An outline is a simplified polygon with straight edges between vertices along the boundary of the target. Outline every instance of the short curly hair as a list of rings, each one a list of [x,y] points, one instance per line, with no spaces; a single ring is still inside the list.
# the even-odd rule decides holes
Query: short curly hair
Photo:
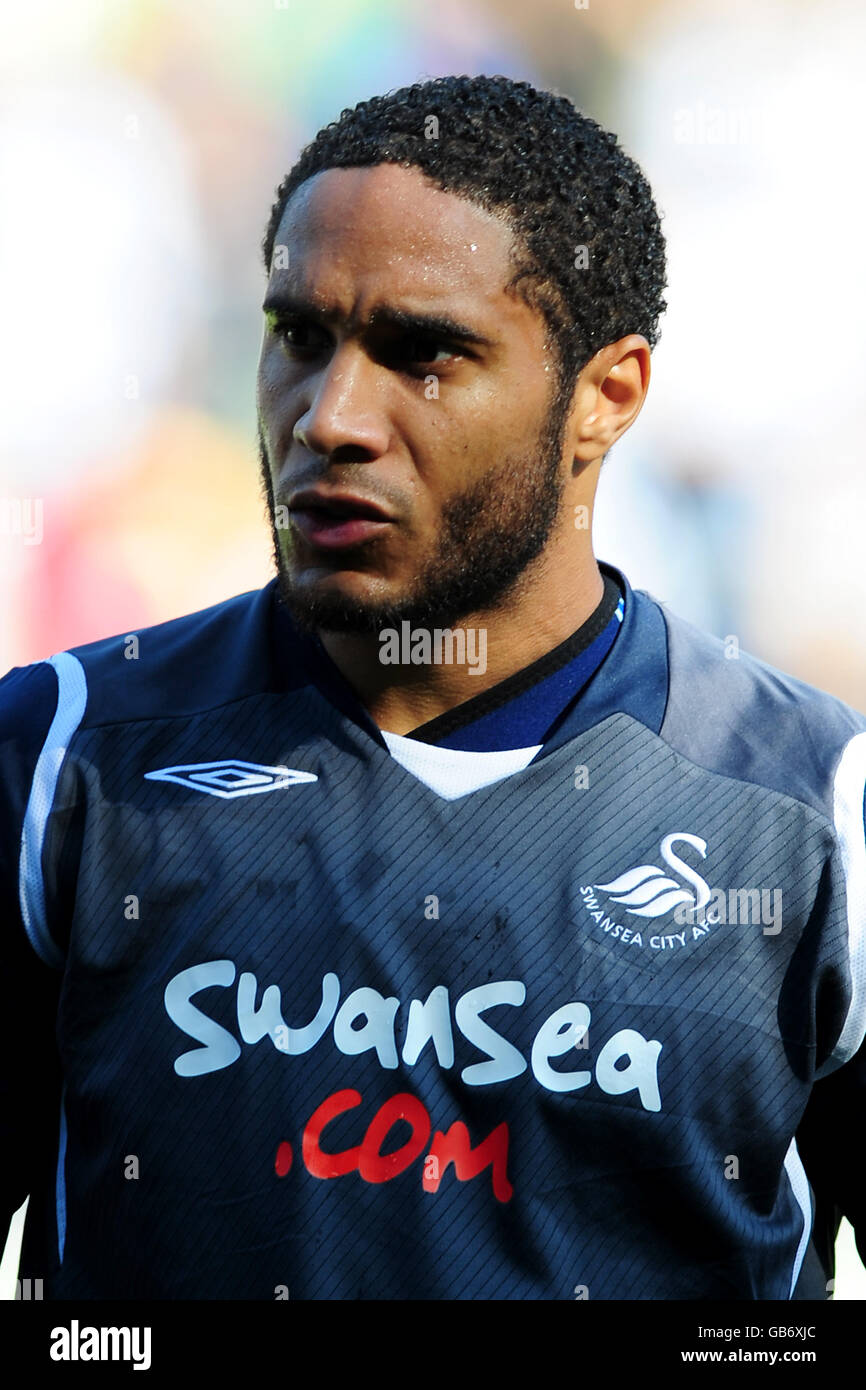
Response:
[[[667,305],[662,295],[666,282],[665,248],[659,216],[649,184],[638,165],[619,146],[616,136],[582,113],[565,96],[501,76],[452,76],[427,80],[359,103],[317,133],[278,187],[262,245],[265,268],[269,273],[276,233],[288,199],[302,183],[324,169],[393,163],[419,169],[442,190],[460,195],[506,220],[516,235],[517,259],[509,286],[544,318],[557,355],[561,388],[571,390],[581,369],[601,347],[631,333],[642,334],[653,348],[659,339],[658,319]]]

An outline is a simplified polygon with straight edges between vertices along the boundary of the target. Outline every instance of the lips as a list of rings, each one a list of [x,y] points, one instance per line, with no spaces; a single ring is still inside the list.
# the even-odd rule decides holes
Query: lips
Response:
[[[342,492],[330,492],[319,489],[307,489],[293,495],[289,502],[290,511],[316,512],[333,517],[360,517],[376,521],[388,521],[392,519],[384,508],[372,500],[359,495]]]
[[[343,492],[330,492],[320,489],[308,489],[293,495],[288,505],[294,526],[309,544],[320,549],[334,550],[356,546],[382,535],[393,520],[382,507],[368,498]]]

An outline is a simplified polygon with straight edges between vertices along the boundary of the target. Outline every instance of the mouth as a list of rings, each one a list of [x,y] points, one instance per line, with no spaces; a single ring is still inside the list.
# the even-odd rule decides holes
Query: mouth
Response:
[[[380,537],[395,522],[378,503],[357,495],[310,489],[293,495],[289,503],[289,511],[293,524],[310,546],[325,550],[336,550],[354,547]]]

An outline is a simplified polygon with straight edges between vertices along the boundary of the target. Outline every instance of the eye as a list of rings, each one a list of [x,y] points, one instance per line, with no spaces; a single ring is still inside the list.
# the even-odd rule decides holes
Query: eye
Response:
[[[387,347],[384,354],[398,369],[410,369],[414,366],[419,368],[443,365],[456,357],[464,355],[456,345],[432,334],[413,333],[401,338]]]
[[[283,347],[293,356],[309,356],[326,346],[328,339],[323,330],[310,322],[299,317],[282,317],[273,312],[266,312],[266,318],[271,334],[282,343]]]

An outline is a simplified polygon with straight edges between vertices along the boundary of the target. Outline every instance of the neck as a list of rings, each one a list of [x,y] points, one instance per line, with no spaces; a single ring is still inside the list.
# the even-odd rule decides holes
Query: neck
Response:
[[[320,638],[329,656],[381,729],[403,735],[488,689],[537,660],[565,640],[591,616],[603,597],[604,582],[591,549],[577,562],[571,542],[567,556],[557,554],[558,546],[545,550],[500,607],[468,615],[437,640],[437,628],[422,635],[402,624],[386,644],[377,636],[322,633]]]

